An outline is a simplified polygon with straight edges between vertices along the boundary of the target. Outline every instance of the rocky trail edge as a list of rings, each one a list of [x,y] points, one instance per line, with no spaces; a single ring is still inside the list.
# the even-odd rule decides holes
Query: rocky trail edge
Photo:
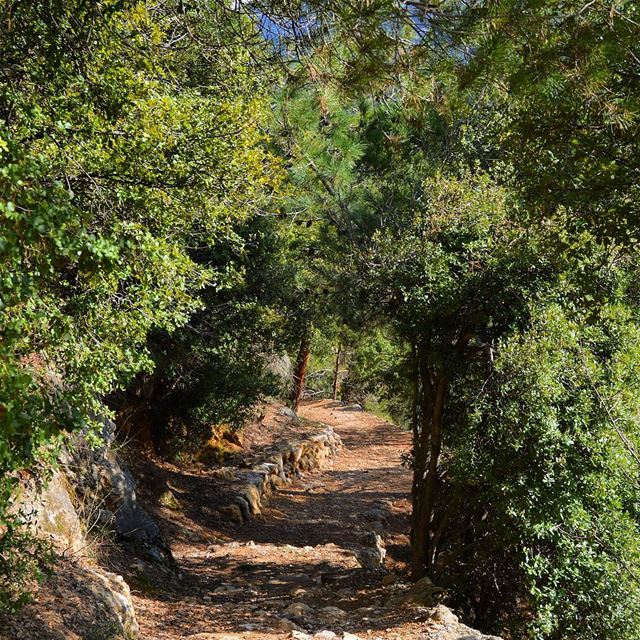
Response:
[[[319,470],[306,473],[275,493],[257,516],[242,524],[220,519],[219,480],[206,472],[171,471],[169,482],[181,508],[158,513],[179,568],[178,575],[134,580],[128,575],[142,638],[146,640],[266,640],[286,638],[326,640],[454,640],[488,638],[459,623],[454,613],[437,602],[438,594],[427,585],[409,586],[407,572],[411,471],[401,464],[401,456],[410,450],[410,434],[356,407],[325,400],[305,402],[300,411],[301,418],[333,427],[345,446]]]

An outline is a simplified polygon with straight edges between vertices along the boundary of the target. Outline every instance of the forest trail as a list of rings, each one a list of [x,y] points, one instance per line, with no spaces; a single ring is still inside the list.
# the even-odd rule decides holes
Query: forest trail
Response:
[[[312,635],[324,630],[335,632],[340,639],[346,631],[361,637],[393,639],[422,637],[406,626],[407,622],[381,608],[391,592],[383,584],[383,572],[361,570],[354,554],[363,548],[363,539],[372,510],[387,510],[386,570],[403,574],[408,550],[410,471],[401,464],[401,455],[410,449],[410,434],[368,413],[327,400],[306,402],[300,409],[301,417],[331,425],[343,440],[345,447],[323,470],[309,473],[275,494],[261,515],[248,522],[222,531],[219,516],[210,502],[206,476],[182,478],[190,487],[179,496],[185,514],[197,514],[185,534],[172,539],[172,549],[182,572],[178,578],[145,590],[132,589],[142,638],[153,640],[214,640],[290,638],[295,629]]]

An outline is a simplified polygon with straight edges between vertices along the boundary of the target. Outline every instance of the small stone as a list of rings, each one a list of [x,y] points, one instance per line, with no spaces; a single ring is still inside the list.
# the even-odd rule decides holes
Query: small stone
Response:
[[[277,630],[286,631],[293,631],[296,627],[295,623],[290,620],[286,618],[281,618],[276,621],[274,626]]]
[[[313,635],[313,640],[334,640],[338,638],[337,634],[332,631],[328,630],[323,630]]]
[[[231,584],[223,584],[216,588],[214,591],[215,594],[229,594],[236,593],[242,589],[240,589]]]
[[[160,496],[158,501],[160,505],[167,508],[171,510],[178,511],[181,509],[181,505],[174,494],[169,488],[160,495]]]
[[[383,563],[387,550],[375,548],[361,548],[354,553],[355,557],[362,568],[370,570],[375,570],[380,568]]]
[[[431,614],[431,619],[437,622],[444,624],[458,624],[459,621],[457,616],[447,607],[441,604],[435,608]]]
[[[332,606],[328,606],[319,610],[319,615],[323,620],[333,622],[338,622],[343,620],[347,615],[345,611],[337,607]]]
[[[231,504],[229,505],[220,507],[219,510],[222,514],[227,515],[231,521],[241,524],[245,521],[244,520],[240,507],[236,504]]]
[[[304,619],[312,614],[313,611],[311,607],[303,603],[299,602],[296,602],[289,605],[284,611],[284,615],[290,616],[301,619]]]
[[[397,580],[397,575],[394,573],[390,573],[383,576],[382,580],[382,584],[385,586],[389,586],[394,584]]]
[[[296,419],[298,417],[295,411],[288,407],[284,406],[278,411],[279,415],[292,419]]]
[[[312,640],[312,636],[298,630],[293,630],[291,633],[291,638],[294,640]]]
[[[385,606],[388,608],[399,605],[405,604],[409,604],[427,606],[433,606],[437,605],[439,600],[446,594],[445,590],[433,584],[429,577],[424,577],[413,585],[407,592],[400,594],[389,599]]]

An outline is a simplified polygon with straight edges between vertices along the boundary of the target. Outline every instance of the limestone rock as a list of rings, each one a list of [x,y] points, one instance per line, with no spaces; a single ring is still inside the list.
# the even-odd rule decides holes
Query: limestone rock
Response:
[[[370,570],[375,570],[380,569],[384,561],[386,551],[385,549],[371,548],[361,548],[356,551],[354,555],[362,568]]]
[[[337,607],[333,606],[326,606],[319,610],[318,614],[321,619],[326,622],[334,623],[338,623],[343,621],[347,618],[347,613],[343,610]]]
[[[235,479],[235,474],[232,468],[228,467],[220,467],[222,468],[212,470],[210,473],[211,476],[221,479],[231,481]]]
[[[248,502],[251,514],[256,515],[261,514],[261,493],[255,484],[247,484],[244,489],[242,495]]]
[[[289,407],[283,406],[278,412],[279,415],[286,417],[292,420],[294,420],[298,418],[298,417],[295,411]]]
[[[174,569],[175,565],[170,549],[163,537],[158,526],[151,516],[138,504],[133,476],[128,469],[117,457],[111,446],[115,439],[115,423],[104,417],[100,437],[102,441],[101,446],[95,447],[90,445],[84,432],[75,435],[61,457],[66,477],[78,496],[83,512],[79,515],[89,522],[94,522],[98,508],[107,509],[115,514],[114,529],[120,540],[134,547],[146,557]]]
[[[112,618],[120,633],[128,640],[132,640],[138,637],[139,629],[129,588],[121,576],[102,571],[87,569],[87,579],[83,581],[96,599],[106,610],[108,616]]]
[[[274,627],[275,629],[283,631],[293,631],[296,627],[295,623],[287,618],[280,618],[275,622]]]
[[[84,530],[77,512],[73,504],[69,485],[65,477],[61,473],[56,472],[46,486],[40,492],[34,487],[28,488],[20,506],[25,515],[30,527],[34,530],[50,535],[67,549],[76,552],[84,548],[87,544],[84,535]]]

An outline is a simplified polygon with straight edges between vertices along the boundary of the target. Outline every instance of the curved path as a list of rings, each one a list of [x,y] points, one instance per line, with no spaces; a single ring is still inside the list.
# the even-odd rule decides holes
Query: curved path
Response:
[[[410,435],[374,416],[330,401],[306,402],[299,412],[303,417],[333,425],[346,447],[325,469],[306,475],[275,495],[261,516],[241,526],[220,523],[214,504],[211,480],[205,475],[184,477],[179,497],[185,514],[198,513],[200,517],[183,523],[171,544],[182,572],[179,578],[167,578],[166,582],[132,589],[143,638],[150,640],[200,640],[292,638],[292,627],[311,634],[324,630],[336,632],[338,638],[349,632],[364,638],[417,638],[402,620],[386,618],[381,606],[388,597],[388,587],[383,586],[383,573],[362,570],[354,555],[364,548],[368,520],[382,509],[387,518],[387,572],[403,573],[407,549],[410,473],[401,464],[401,455],[410,449]]]

